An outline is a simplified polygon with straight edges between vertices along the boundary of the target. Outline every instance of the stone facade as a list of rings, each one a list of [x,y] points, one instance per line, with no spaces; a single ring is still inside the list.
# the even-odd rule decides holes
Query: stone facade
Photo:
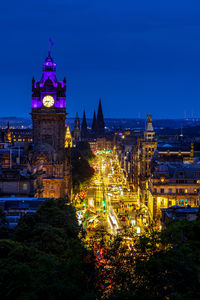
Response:
[[[36,167],[37,169],[41,169],[42,173],[42,182],[43,188],[42,197],[52,197],[56,198],[65,197],[70,194],[70,171],[71,169],[70,162],[67,158],[67,152],[65,148],[65,130],[66,108],[66,80],[58,81],[56,77],[56,65],[49,52],[48,56],[44,62],[42,76],[41,80],[37,82],[33,79],[32,84],[32,111],[31,113],[33,125],[33,151],[29,151],[28,159],[32,168]]]

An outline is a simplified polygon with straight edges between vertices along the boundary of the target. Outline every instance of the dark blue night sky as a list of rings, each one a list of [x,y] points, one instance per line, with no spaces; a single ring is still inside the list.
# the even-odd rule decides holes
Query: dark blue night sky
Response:
[[[57,64],[57,79],[67,78],[67,107],[70,117],[74,117],[77,110],[81,116],[84,108],[88,117],[92,116],[94,108],[97,108],[98,100],[101,96],[105,117],[117,117],[126,118],[145,117],[147,113],[152,113],[154,118],[184,118],[184,112],[189,116],[200,117],[200,1],[175,1],[134,0],[130,1],[104,0],[81,0],[15,1],[11,0],[0,4],[0,12],[1,44],[0,49],[0,76],[1,108],[0,116],[18,116],[27,117],[31,109],[31,84],[33,75],[36,80],[40,80],[43,61],[48,54],[48,40],[49,36],[55,42],[51,53]]]

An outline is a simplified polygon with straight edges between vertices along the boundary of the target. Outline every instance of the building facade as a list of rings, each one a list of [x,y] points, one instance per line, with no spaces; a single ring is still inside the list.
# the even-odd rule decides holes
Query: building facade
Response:
[[[65,148],[65,130],[66,108],[66,80],[58,81],[56,77],[56,64],[53,60],[49,52],[48,56],[44,61],[41,80],[36,82],[33,77],[32,84],[32,112],[31,112],[33,128],[33,151],[29,152],[28,159],[32,167],[35,166],[43,171],[43,190],[42,197],[48,198],[51,197],[59,198],[68,196],[70,189],[70,169],[71,169]]]

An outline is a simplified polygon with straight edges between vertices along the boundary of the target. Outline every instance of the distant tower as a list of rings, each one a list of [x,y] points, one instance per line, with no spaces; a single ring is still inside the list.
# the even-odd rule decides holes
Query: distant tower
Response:
[[[71,147],[70,148],[72,147],[72,138],[71,133],[69,127],[70,126],[67,126],[65,134],[65,148]]]
[[[74,128],[73,135],[74,141],[76,144],[79,140],[80,141],[81,136],[80,125],[80,120],[77,112],[76,115],[74,123]]]
[[[92,124],[92,132],[95,133],[96,133],[96,132],[97,127],[96,129],[97,125],[96,113],[94,109],[93,121]]]
[[[102,110],[101,99],[99,99],[99,103],[97,117],[97,123],[96,121],[97,125],[97,131],[96,129],[98,136],[103,136],[105,133],[105,126],[103,114]]]
[[[155,136],[155,132],[153,128],[152,121],[152,116],[153,115],[149,114],[147,116],[147,123],[146,130],[144,132],[144,139],[145,141],[149,141],[154,140]]]
[[[81,126],[81,137],[82,139],[86,139],[88,137],[88,133],[87,126],[86,118],[85,109],[83,113],[83,118]]]
[[[147,124],[146,129],[144,132],[144,138],[141,144],[142,149],[141,150],[141,154],[142,164],[141,169],[143,177],[149,177],[151,174],[151,160],[155,151],[157,148],[157,141],[155,137],[155,132],[153,128],[152,121],[152,116],[153,115],[149,114],[147,116]]]

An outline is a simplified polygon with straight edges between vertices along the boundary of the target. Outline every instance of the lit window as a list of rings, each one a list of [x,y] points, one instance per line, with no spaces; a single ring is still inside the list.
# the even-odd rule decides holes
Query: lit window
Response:
[[[23,189],[25,192],[28,188],[28,184],[26,183],[24,184],[23,185]]]

